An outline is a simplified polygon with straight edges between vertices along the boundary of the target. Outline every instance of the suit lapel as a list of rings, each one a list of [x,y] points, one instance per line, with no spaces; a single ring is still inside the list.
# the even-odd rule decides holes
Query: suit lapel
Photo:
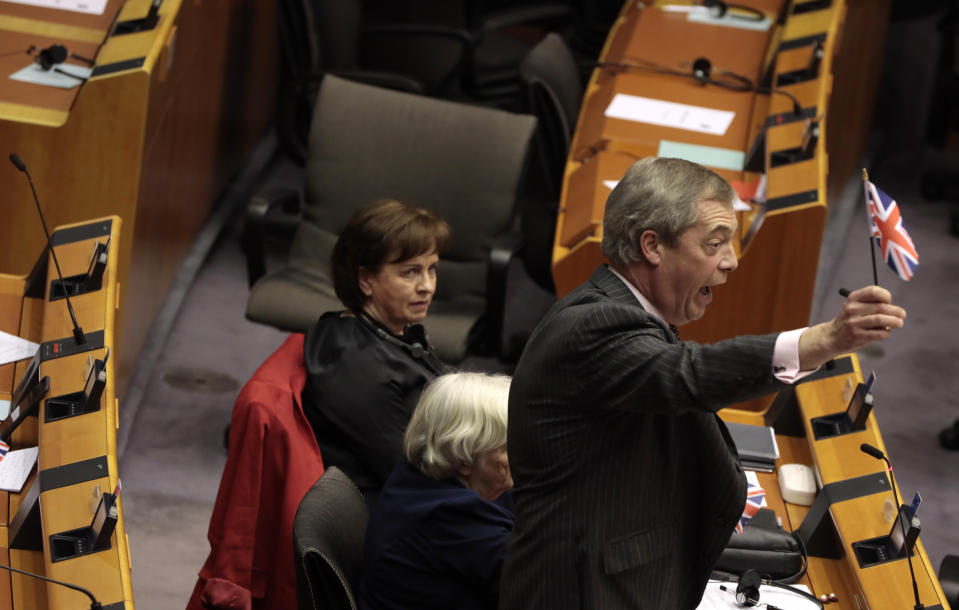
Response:
[[[650,314],[645,310],[627,285],[622,280],[609,270],[608,266],[604,264],[598,267],[589,280],[611,300],[620,304],[636,306],[647,314],[647,317],[661,328],[667,343],[678,343],[679,341],[669,328],[667,324],[655,316]]]

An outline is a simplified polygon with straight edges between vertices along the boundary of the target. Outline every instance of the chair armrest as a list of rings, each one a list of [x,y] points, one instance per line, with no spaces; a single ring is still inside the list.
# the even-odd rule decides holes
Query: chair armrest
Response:
[[[517,231],[509,231],[497,237],[492,244],[489,255],[487,272],[486,317],[484,347],[484,351],[497,356],[501,356],[501,348],[506,300],[506,290],[510,263],[522,249],[524,239],[522,234]]]
[[[298,224],[302,208],[300,192],[286,187],[274,190],[255,194],[248,202],[245,209],[240,240],[241,248],[245,255],[247,264],[248,282],[250,287],[266,273],[265,250],[264,245],[267,232],[279,233],[291,239]]]
[[[457,28],[437,25],[417,24],[380,24],[364,26],[361,30],[361,36],[390,37],[427,38],[435,38],[447,40],[457,44],[459,48],[459,54],[449,73],[442,78],[431,93],[441,94],[447,92],[454,79],[463,74],[477,42],[467,31]]]

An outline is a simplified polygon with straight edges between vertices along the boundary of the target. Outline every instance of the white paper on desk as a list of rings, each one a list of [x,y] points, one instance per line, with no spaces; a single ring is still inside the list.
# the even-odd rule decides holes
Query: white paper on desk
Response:
[[[18,361],[33,357],[39,347],[38,344],[8,333],[0,331],[0,365]]]
[[[735,112],[708,108],[619,93],[617,93],[605,111],[605,116],[615,118],[675,128],[721,136],[725,133],[735,116]]]
[[[752,19],[748,17],[739,16],[734,12],[729,11],[721,17],[717,17],[711,14],[708,7],[706,11],[692,11],[688,13],[687,18],[690,22],[755,31],[765,32],[770,29],[772,22],[768,16],[761,19]]]
[[[101,15],[104,11],[108,0],[0,0],[0,2],[6,2],[36,6],[53,9]]]
[[[780,588],[767,585],[760,585],[760,604],[768,604],[786,610],[818,610],[819,606],[811,600],[800,595]],[[724,583],[709,581],[701,602],[696,610],[740,610],[741,606],[736,601],[735,596],[736,582]],[[790,586],[807,592],[811,592],[808,587],[800,584]],[[721,584],[727,588],[726,592],[720,589]]]
[[[11,400],[0,400],[0,421],[5,420],[8,416],[10,411],[11,405]]]
[[[619,181],[617,180],[604,180],[603,183],[608,189],[613,190],[617,185]]]
[[[63,63],[55,66],[67,74],[50,70],[44,70],[39,64],[31,63],[31,64],[10,75],[10,79],[41,85],[65,89],[71,89],[83,83],[83,79],[89,78],[92,73],[92,67]],[[70,76],[71,74],[77,77]]]
[[[752,19],[752,15],[746,16],[740,16],[736,11],[728,11],[722,16],[714,16],[712,8],[700,5],[684,5],[668,4],[661,7],[662,12],[686,13],[688,21],[710,25],[714,25],[759,31],[768,31],[772,23],[768,16],[761,19]]]
[[[38,458],[38,447],[32,447],[8,452],[0,462],[0,489],[11,492],[19,493],[22,489],[25,482]]]

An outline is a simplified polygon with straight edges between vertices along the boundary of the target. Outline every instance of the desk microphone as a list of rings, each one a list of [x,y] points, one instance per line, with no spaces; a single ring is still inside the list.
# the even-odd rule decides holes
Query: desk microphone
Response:
[[[880,449],[867,443],[863,443],[859,446],[861,451],[877,459],[883,460],[887,467],[889,473],[890,481],[896,503],[896,520],[898,521],[903,532],[903,540],[905,546],[907,537],[905,525],[900,517],[900,508],[902,504],[898,494],[897,487],[894,478],[893,469],[889,460]],[[907,545],[905,549],[907,562],[909,567],[915,601],[914,610],[923,610],[924,606],[920,601],[917,582],[911,560],[910,550]]]
[[[63,290],[68,310],[73,326],[73,333],[77,346],[87,342],[84,333],[77,321],[74,310],[70,301],[67,286],[63,278],[56,253],[41,209],[35,187],[32,178],[29,173],[26,166],[19,157],[14,153],[10,153],[9,159],[19,171],[23,172],[26,176],[32,192],[33,197],[44,231],[48,247],[52,255],[61,286]]]
[[[19,574],[35,578],[63,586],[85,594],[91,601],[90,610],[98,610],[102,609],[102,605],[89,590],[78,585],[64,582],[30,572],[24,571],[2,563],[0,563],[0,568]]]

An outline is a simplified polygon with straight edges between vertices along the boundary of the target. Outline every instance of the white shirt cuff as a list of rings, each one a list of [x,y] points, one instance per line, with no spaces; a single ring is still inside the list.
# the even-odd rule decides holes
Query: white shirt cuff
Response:
[[[808,327],[780,333],[776,340],[773,357],[773,368],[774,376],[779,380],[786,383],[793,383],[803,378],[817,370],[800,371],[800,365],[798,347],[800,336]]]

